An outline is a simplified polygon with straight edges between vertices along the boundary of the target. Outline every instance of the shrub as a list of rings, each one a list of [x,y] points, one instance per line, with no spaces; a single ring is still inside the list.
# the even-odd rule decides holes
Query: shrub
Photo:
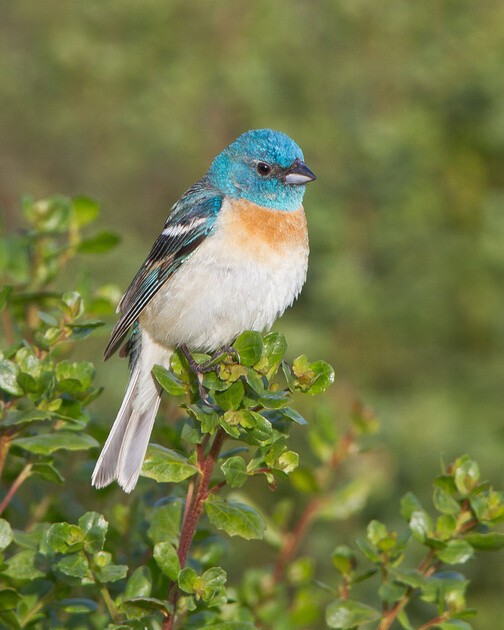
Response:
[[[167,432],[168,444],[150,444],[141,474],[153,484],[131,507],[106,505],[105,514],[81,505],[82,485],[89,482],[77,472],[89,466],[68,452],[93,450],[99,443],[88,433],[89,405],[101,392],[92,362],[70,360],[75,346],[102,325],[95,315],[112,311],[118,291],[104,286],[84,298],[79,292],[56,290],[62,272],[79,254],[103,253],[115,245],[118,237],[105,231],[85,238],[81,229],[98,217],[98,206],[90,200],[55,197],[44,202],[25,201],[24,214],[31,227],[22,234],[3,237],[0,264],[7,281],[0,292],[5,348],[0,361],[1,430],[0,459],[3,493],[0,505],[0,628],[115,628],[243,630],[256,627],[285,630],[303,627],[358,628],[365,624],[383,630],[398,624],[408,630],[414,627],[407,614],[412,608],[425,619],[421,628],[466,629],[475,611],[466,605],[467,578],[451,568],[471,560],[477,552],[504,547],[504,535],[494,529],[504,518],[504,495],[480,480],[478,465],[465,455],[450,465],[434,480],[433,501],[437,515],[433,518],[410,492],[401,501],[400,512],[405,524],[398,532],[373,519],[364,538],[356,537],[354,549],[342,544],[334,528],[334,551],[325,568],[333,567],[332,577],[323,584],[313,557],[300,555],[303,539],[315,521],[342,522],[362,509],[372,488],[366,480],[341,464],[358,456],[379,425],[371,411],[357,404],[342,435],[327,408],[318,408],[307,421],[293,406],[295,398],[321,394],[334,380],[333,370],[326,362],[299,357],[291,363],[285,360],[286,342],[281,333],[244,332],[234,343],[235,354],[222,354],[202,380],[210,405],[200,398],[197,381],[182,353],[174,352],[170,371],[158,365],[152,370],[161,387],[178,403],[175,422]],[[269,512],[246,494],[250,480],[259,476],[271,490],[288,479],[303,508],[295,519],[291,500],[283,497]],[[222,563],[234,569],[235,537],[259,540],[270,549],[268,566],[252,563],[229,581]],[[292,425],[301,425],[317,465],[306,464],[304,454],[292,450],[289,434]],[[67,500],[81,516],[73,523],[58,520],[57,484],[65,484]],[[194,354],[197,362],[209,361],[209,355]],[[73,463],[66,481],[61,473]],[[108,489],[89,497],[107,496]]]

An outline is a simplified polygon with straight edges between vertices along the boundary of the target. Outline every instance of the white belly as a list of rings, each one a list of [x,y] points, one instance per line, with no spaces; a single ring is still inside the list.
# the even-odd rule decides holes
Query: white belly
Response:
[[[182,343],[192,349],[213,350],[230,343],[245,330],[262,331],[269,328],[298,295],[306,279],[308,252],[306,243],[288,252],[273,252],[264,261],[228,246],[228,237],[222,229],[209,236],[167,282],[148,304],[141,317],[141,324],[154,340],[163,346],[172,348]]]

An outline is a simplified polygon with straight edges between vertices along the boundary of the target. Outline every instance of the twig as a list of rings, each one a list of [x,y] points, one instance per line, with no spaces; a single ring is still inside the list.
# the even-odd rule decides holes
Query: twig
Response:
[[[15,339],[14,334],[11,316],[6,306],[2,312],[2,323],[4,331],[6,342],[8,346],[13,345]]]
[[[282,546],[274,568],[273,577],[274,583],[277,584],[282,578],[285,566],[298,549],[304,536],[315,517],[317,512],[324,504],[324,500],[318,497],[312,497],[308,503],[293,531],[285,535],[284,542]],[[331,458],[319,477],[320,484],[326,489],[331,479],[331,475],[340,465],[354,443],[355,435],[351,429],[343,437],[340,441]],[[253,472],[267,472],[267,469],[259,469]]]
[[[7,494],[4,498],[0,504],[0,516],[10,502],[15,493],[26,479],[30,475],[32,467],[32,463],[26,463],[25,465],[12,484]]]
[[[102,584],[99,589],[102,596],[105,604],[110,615],[112,619],[115,623],[120,623],[120,616],[115,606],[109,591],[106,586]]]
[[[295,528],[290,534],[286,535],[285,541],[276,562],[273,575],[273,579],[275,584],[279,582],[282,578],[285,566],[289,560],[296,552],[304,535],[311,524],[315,516],[321,505],[321,501],[317,498],[312,498],[309,502],[299,520]]]
[[[415,590],[413,587],[409,587],[405,594],[399,600],[386,614],[381,620],[377,630],[388,630],[397,616],[405,606],[406,606]],[[430,577],[441,563],[438,561],[433,564],[430,564],[435,556],[435,552],[432,548],[419,565],[418,570],[423,573],[425,577]]]
[[[201,473],[195,492],[190,485],[187,495],[178,553],[180,567],[184,568],[191,545],[196,529],[197,524],[202,512],[204,503],[207,498],[212,491],[209,491],[209,485],[212,473],[219,454],[227,434],[222,428],[218,428],[213,442],[208,454],[202,461],[200,465]],[[176,583],[172,582],[170,586],[167,599],[173,606],[173,612],[164,619],[162,626],[162,630],[173,630],[175,619],[175,613],[179,592]]]
[[[9,450],[11,440],[13,435],[7,432],[3,432],[0,436],[0,477],[1,477],[7,454]]]

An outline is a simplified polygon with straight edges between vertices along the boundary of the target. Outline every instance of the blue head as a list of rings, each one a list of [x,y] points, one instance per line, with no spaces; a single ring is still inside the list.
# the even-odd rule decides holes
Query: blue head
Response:
[[[207,174],[210,182],[225,194],[235,198],[243,198],[259,205],[275,209],[295,211],[300,207],[305,190],[305,184],[317,178],[304,163],[303,153],[298,145],[284,133],[268,129],[247,131],[215,158]]]

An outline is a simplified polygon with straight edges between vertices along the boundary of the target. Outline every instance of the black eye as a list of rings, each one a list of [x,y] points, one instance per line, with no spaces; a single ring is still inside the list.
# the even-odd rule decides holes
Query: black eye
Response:
[[[271,166],[268,164],[264,162],[258,162],[256,169],[259,175],[263,176],[267,176],[271,171]]]

